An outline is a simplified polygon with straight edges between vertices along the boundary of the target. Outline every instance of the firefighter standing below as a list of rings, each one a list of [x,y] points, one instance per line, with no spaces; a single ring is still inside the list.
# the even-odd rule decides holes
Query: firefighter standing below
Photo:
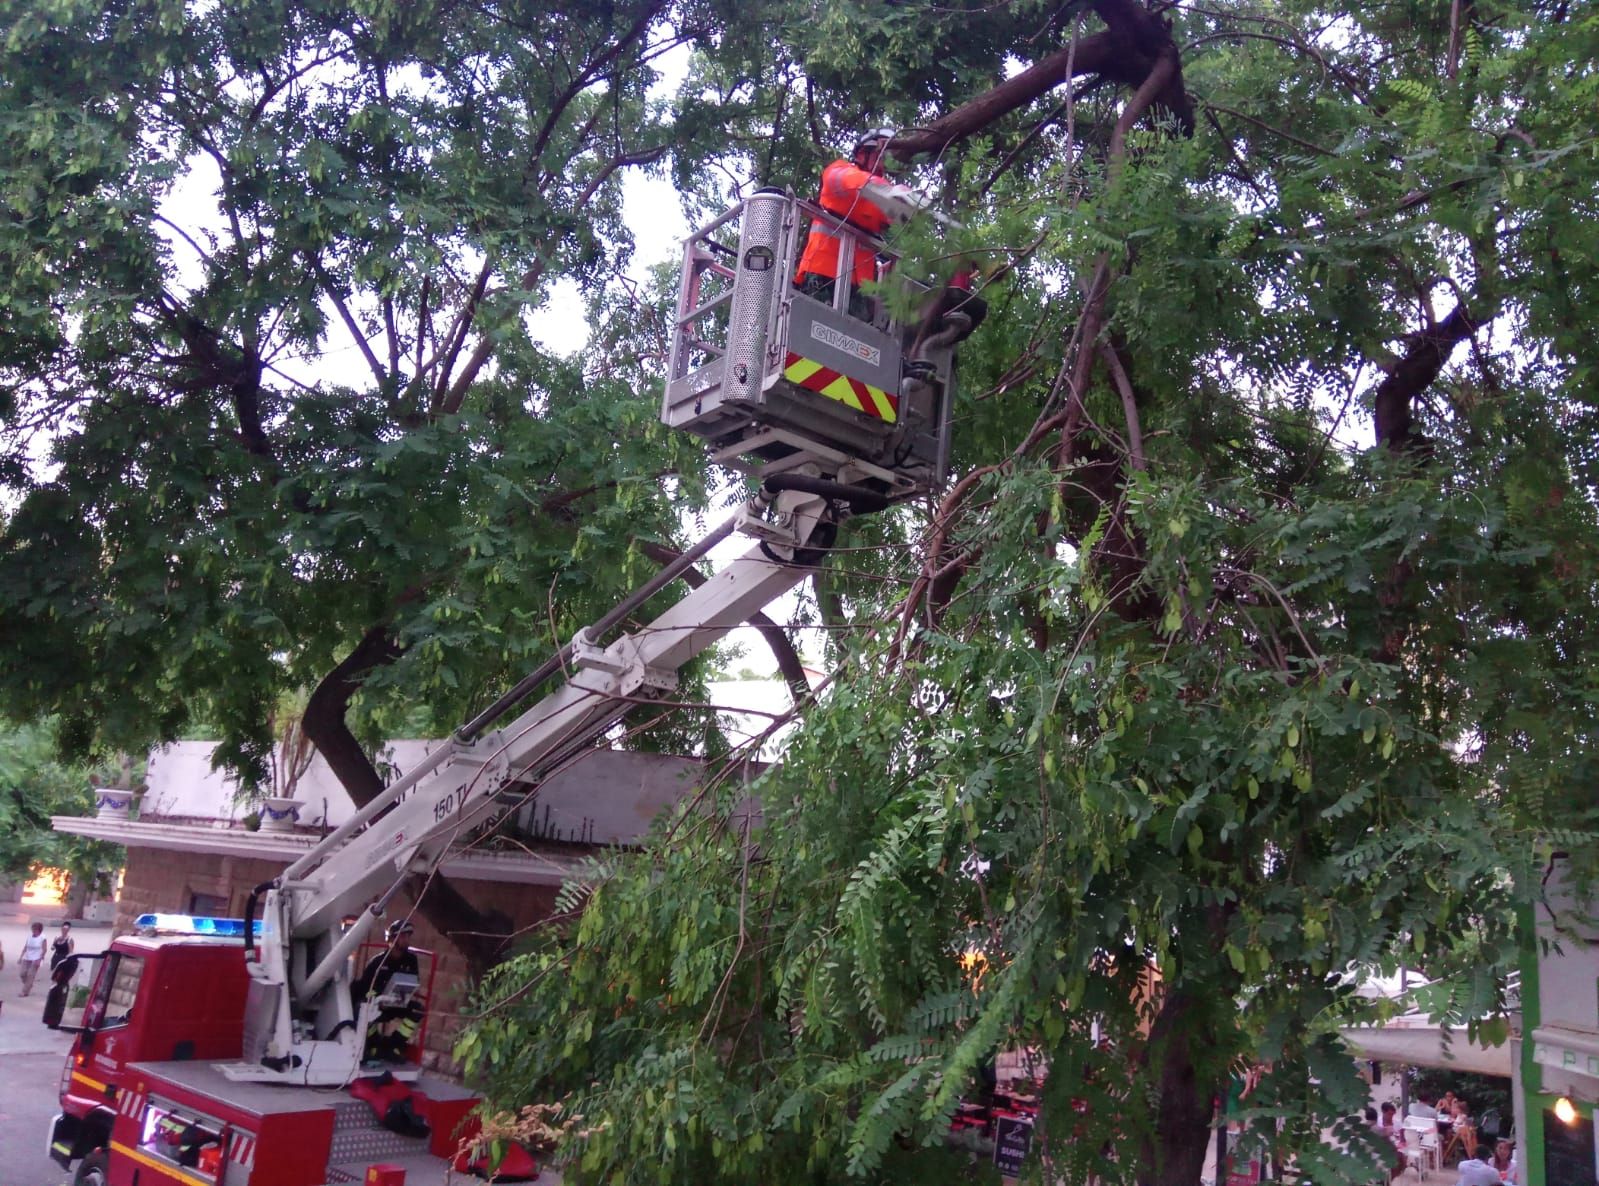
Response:
[[[368,998],[383,995],[396,975],[419,977],[419,961],[409,945],[409,938],[414,929],[411,923],[402,919],[390,924],[385,933],[388,947],[370,960],[352,987],[354,1002],[358,1009]],[[365,1053],[367,1058],[396,1062],[404,1061],[406,1051],[416,1037],[424,1009],[419,1000],[413,996],[403,1004],[382,1006],[368,1028]]]
[[[851,160],[836,159],[823,169],[818,203],[823,209],[870,235],[879,237],[894,219],[872,200],[871,190],[903,190],[890,181],[883,169],[883,160],[894,133],[890,128],[875,128],[863,134],[854,147]],[[833,301],[835,280],[840,273],[842,246],[839,236],[821,219],[813,219],[806,244],[794,278],[795,287],[811,297],[829,304]],[[877,279],[876,251],[872,243],[856,239],[852,271],[848,314],[869,321],[873,314],[872,301],[859,290],[863,283]]]

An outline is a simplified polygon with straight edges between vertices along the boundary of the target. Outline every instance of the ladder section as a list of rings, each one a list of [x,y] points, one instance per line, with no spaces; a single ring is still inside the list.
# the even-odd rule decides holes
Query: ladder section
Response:
[[[796,489],[777,494],[773,516],[747,516],[763,541],[641,628],[604,647],[580,634],[573,644],[571,679],[504,726],[468,742],[456,741],[417,783],[392,787],[392,807],[375,812],[360,830],[337,840],[315,860],[302,860],[286,874],[286,932],[298,936],[332,931],[343,916],[360,911],[375,897],[385,897],[408,872],[430,869],[494,804],[497,796],[512,782],[533,782],[620,719],[637,704],[675,688],[678,669],[804,578],[811,569],[781,557],[799,554],[825,524],[829,535],[837,513],[833,499]],[[299,987],[304,992],[316,992],[348,953],[337,948]],[[345,948],[359,927],[339,941]]]

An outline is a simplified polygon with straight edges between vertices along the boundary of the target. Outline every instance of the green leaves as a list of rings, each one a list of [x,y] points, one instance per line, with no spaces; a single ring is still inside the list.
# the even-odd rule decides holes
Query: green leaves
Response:
[[[56,723],[22,726],[0,721],[0,877],[22,882],[45,868],[64,869],[76,883],[93,883],[114,871],[123,860],[119,846],[52,831],[51,815],[91,815],[95,810],[93,784],[126,786],[127,773],[110,764],[62,760]]]
[[[905,271],[933,276],[967,253],[993,275],[988,322],[963,348],[952,468],[975,478],[934,523],[920,506],[850,523],[819,589],[836,678],[762,786],[763,830],[745,835],[742,789],[717,791],[559,899],[582,917],[542,933],[490,980],[459,1055],[505,1105],[570,1096],[590,1131],[565,1147],[574,1181],[940,1180],[966,1168],[943,1144],[949,1111],[996,1049],[1043,1049],[1050,1067],[1041,1136],[1061,1173],[1161,1180],[1238,1063],[1273,1064],[1252,1105],[1313,1177],[1363,1181],[1359,1153],[1323,1153],[1319,1133],[1355,1088],[1329,1029],[1361,1010],[1342,978],[1351,965],[1484,969],[1441,1009],[1491,1019],[1533,836],[1592,847],[1596,621],[1595,225],[1592,58],[1599,19],[1575,5],[1558,26],[1529,5],[1474,6],[1454,39],[1446,13],[1355,6],[1330,29],[1319,7],[1221,4],[1165,11],[1201,119],[1192,138],[1140,123],[1118,165],[1105,156],[1136,80],[1094,72],[945,147],[920,177],[960,208],[961,231],[907,230]],[[248,771],[278,691],[317,683],[376,628],[398,653],[363,681],[350,715],[364,733],[442,726],[535,662],[652,569],[639,544],[677,538],[714,485],[696,446],[653,427],[667,290],[606,282],[628,254],[619,180],[646,159],[671,168],[692,212],[709,215],[748,182],[808,188],[823,157],[863,121],[922,125],[1027,66],[1095,45],[1102,10],[1027,2],[910,10],[896,5],[433,5],[0,8],[6,31],[0,207],[0,473],[10,493],[0,551],[0,687],[20,712],[62,709],[67,740],[147,742],[203,719]],[[561,279],[585,288],[595,327],[582,359],[547,352],[523,320]],[[1086,343],[1083,295],[1104,262],[1103,331]],[[660,730],[681,749],[717,745],[704,717]],[[660,93],[673,39],[693,45],[677,95]],[[1407,449],[1365,450],[1378,406]],[[185,217],[178,191],[216,194],[216,219]],[[939,590],[906,613],[902,598],[919,573]],[[1193,1082],[1193,1100],[1162,1099],[1166,1081]]]
[[[392,665],[361,684],[350,723],[370,740],[397,719],[438,734],[517,676],[647,572],[635,539],[671,540],[705,491],[698,448],[666,438],[643,391],[660,377],[635,341],[601,339],[581,361],[547,356],[522,318],[561,279],[587,282],[623,261],[632,242],[619,219],[619,182],[637,156],[668,142],[662,107],[644,95],[645,57],[672,17],[652,4],[619,4],[575,16],[563,6],[533,6],[511,14],[423,4],[350,9],[241,4],[218,12],[162,1],[114,11],[77,4],[7,9],[0,148],[9,163],[0,190],[0,260],[8,277],[0,320],[0,472],[12,513],[0,539],[0,667],[10,708],[22,715],[60,711],[103,743],[138,748],[202,720],[246,778],[257,776],[266,741],[264,709],[280,691],[311,689],[376,630],[396,641]],[[670,504],[656,474],[678,474]]]
[[[1158,597],[1186,596],[1203,632],[1148,630],[1068,597],[1054,602],[1049,643],[1040,649],[1015,629],[1011,608],[1055,587],[1082,588],[1089,558],[1018,546],[1051,498],[1039,471],[1023,464],[979,492],[1000,542],[974,564],[964,600],[918,640],[912,676],[863,645],[767,780],[760,862],[748,863],[721,817],[616,867],[573,944],[552,942],[539,958],[606,965],[559,979],[511,970],[494,992],[519,993],[501,1041],[519,1041],[550,1017],[611,1016],[616,993],[640,994],[586,1044],[533,1056],[536,1078],[494,1077],[503,1092],[578,1090],[585,1108],[618,1128],[581,1146],[586,1173],[627,1174],[628,1156],[660,1133],[634,1106],[651,1049],[715,1049],[690,1075],[695,1100],[734,1101],[763,1138],[676,1140],[669,1177],[705,1172],[755,1175],[800,1158],[866,1179],[887,1179],[907,1160],[942,1174],[944,1116],[994,1049],[1043,1046],[1053,1052],[1049,1115],[1075,1135],[1069,1148],[1129,1138],[1111,1127],[1153,1089],[1142,1071],[1100,1082],[1089,1118],[1070,1111],[1069,1067],[1090,1057],[1090,1020],[1123,1049],[1138,1049],[1151,1016],[1182,999],[1205,1038],[1200,1074],[1224,1077],[1235,1060],[1271,1060],[1276,1081],[1256,1106],[1294,1116],[1283,1143],[1309,1149],[1327,1118],[1305,1103],[1312,1075],[1341,1099],[1350,1085],[1321,1031],[1359,1008],[1338,978],[1351,964],[1425,959],[1430,974],[1481,961],[1485,935],[1511,953],[1504,869],[1526,863],[1489,769],[1457,760],[1464,712],[1483,725],[1472,651],[1445,654],[1420,678],[1369,655],[1378,635],[1359,624],[1377,593],[1351,593],[1349,575],[1404,545],[1420,570],[1452,573],[1446,622],[1464,606],[1491,621],[1521,588],[1519,558],[1496,572],[1482,550],[1483,501],[1336,473],[1289,505],[1241,479],[1144,487],[1127,513],[1152,552],[1144,577]],[[686,950],[705,960],[699,977],[677,970]],[[1558,666],[1523,669],[1535,687]],[[1186,530],[1162,530],[1179,506]],[[1159,993],[1141,978],[1159,968]]]

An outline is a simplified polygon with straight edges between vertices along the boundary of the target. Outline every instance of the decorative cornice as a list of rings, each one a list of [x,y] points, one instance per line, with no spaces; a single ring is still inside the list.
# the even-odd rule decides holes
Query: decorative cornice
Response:
[[[291,862],[313,846],[318,838],[310,834],[266,832],[216,826],[72,816],[51,816],[52,829],[129,847],[189,852]],[[472,851],[446,860],[441,870],[448,876],[471,881],[490,881],[554,886],[579,876],[587,858],[585,854],[529,852]]]

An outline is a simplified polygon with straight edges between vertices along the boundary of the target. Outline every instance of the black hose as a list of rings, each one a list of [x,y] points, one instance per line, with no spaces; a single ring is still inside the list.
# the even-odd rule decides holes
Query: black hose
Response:
[[[255,916],[258,899],[263,895],[274,888],[274,882],[269,881],[261,883],[252,889],[247,899],[244,914],[244,943],[247,953],[252,949],[255,926]]]
[[[812,494],[846,503],[854,513],[863,514],[884,510],[891,504],[888,496],[877,490],[802,474],[780,473],[765,478],[764,487],[774,493],[789,490]]]

